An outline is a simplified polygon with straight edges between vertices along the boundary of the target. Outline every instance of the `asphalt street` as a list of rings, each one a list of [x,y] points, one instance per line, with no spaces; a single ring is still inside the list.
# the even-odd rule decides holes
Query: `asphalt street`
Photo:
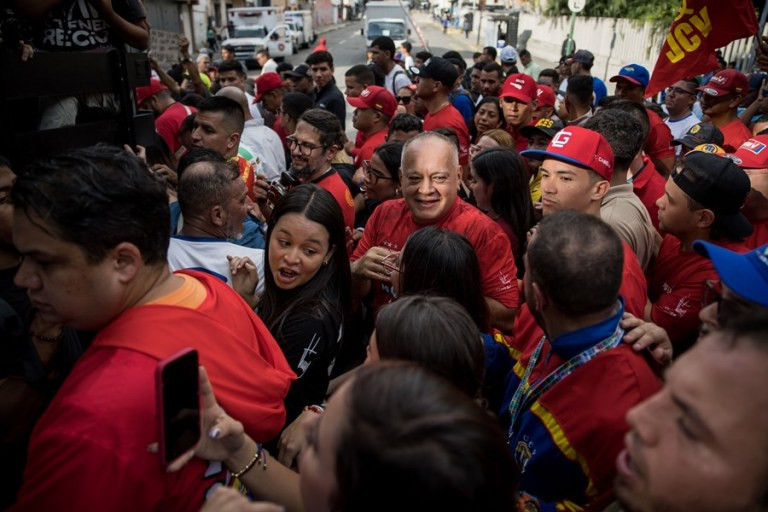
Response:
[[[427,49],[434,55],[441,55],[450,50],[458,51],[468,63],[472,64],[472,53],[482,50],[482,44],[476,45],[477,37],[475,33],[470,33],[469,38],[465,38],[462,31],[455,29],[449,29],[447,34],[443,33],[440,25],[427,13],[420,11],[412,11],[411,15],[415,23],[419,28],[428,46],[425,48],[416,31],[411,32],[410,40],[413,45],[412,55],[422,50]],[[365,63],[367,58],[365,40],[360,32],[363,25],[362,21],[358,21],[342,23],[336,28],[318,35],[327,39],[327,46],[334,58],[336,82],[340,89],[344,92],[344,74],[353,65]],[[301,50],[296,54],[286,60],[295,66],[304,62],[307,57],[312,51],[312,45],[309,49]],[[348,134],[353,136],[352,119],[353,108],[348,105],[347,112],[347,122]],[[248,75],[256,76],[259,72],[253,69]]]

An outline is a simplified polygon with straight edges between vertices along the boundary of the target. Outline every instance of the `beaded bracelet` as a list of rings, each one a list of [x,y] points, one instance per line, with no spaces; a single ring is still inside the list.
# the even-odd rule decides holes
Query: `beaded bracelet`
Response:
[[[232,477],[236,478],[240,477],[249,471],[253,467],[258,463],[261,463],[264,472],[267,468],[267,459],[263,455],[263,447],[261,443],[257,443],[257,449],[255,454],[251,460],[238,472],[232,473]]]

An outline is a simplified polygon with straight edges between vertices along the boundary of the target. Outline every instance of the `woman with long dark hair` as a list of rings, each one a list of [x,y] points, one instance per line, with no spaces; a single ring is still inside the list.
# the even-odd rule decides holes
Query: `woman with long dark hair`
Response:
[[[508,340],[499,331],[491,331],[488,319],[489,312],[485,302],[479,264],[475,250],[468,240],[456,232],[429,225],[411,234],[391,269],[393,287],[398,297],[406,297],[417,294],[431,294],[446,297],[455,301],[466,310],[480,332],[485,350],[485,371],[483,393],[493,411],[497,411],[503,394],[503,381],[511,367],[512,362],[508,352]]]
[[[501,106],[497,97],[485,97],[479,102],[474,118],[474,129],[473,140],[476,144],[487,131],[497,129],[505,129],[506,124]]]
[[[293,384],[285,401],[288,421],[292,421],[304,406],[323,402],[326,393],[329,377],[343,332],[343,326],[350,304],[350,270],[346,247],[344,218],[338,203],[330,193],[315,185],[308,184],[295,187],[276,204],[269,222],[265,256],[265,292],[259,307],[259,314],[277,341],[298,378]]]
[[[528,181],[529,175],[521,157],[512,150],[504,148],[491,148],[477,154],[471,162],[472,190],[477,206],[498,223],[509,239],[518,269],[518,277],[522,277],[524,272],[523,255],[525,251],[526,235],[534,223],[534,211]]]

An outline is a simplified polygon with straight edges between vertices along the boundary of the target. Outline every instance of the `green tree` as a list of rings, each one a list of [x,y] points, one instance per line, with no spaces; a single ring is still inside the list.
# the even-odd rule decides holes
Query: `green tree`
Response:
[[[681,5],[681,0],[588,0],[584,10],[580,15],[592,17],[609,17],[634,19],[640,21],[651,21],[663,25],[671,24]],[[566,0],[550,0],[546,14],[553,16],[570,14]]]

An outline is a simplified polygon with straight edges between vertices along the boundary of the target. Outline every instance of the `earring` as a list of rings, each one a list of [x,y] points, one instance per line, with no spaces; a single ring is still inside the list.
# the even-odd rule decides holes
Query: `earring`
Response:
[[[329,261],[330,260],[324,260],[323,265],[326,266],[328,265]]]

